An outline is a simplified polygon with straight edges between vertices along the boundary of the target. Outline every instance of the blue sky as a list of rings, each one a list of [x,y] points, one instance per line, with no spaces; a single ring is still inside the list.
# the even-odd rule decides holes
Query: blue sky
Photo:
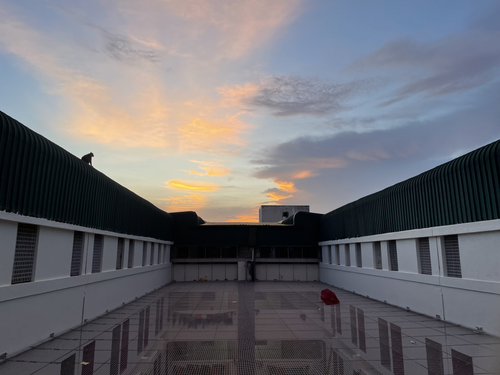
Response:
[[[167,211],[193,210],[209,221],[251,221],[257,219],[260,204],[309,204],[312,211],[324,213],[410,177],[500,138],[500,24],[500,7],[496,1],[428,1],[202,0],[12,1],[0,0],[0,109],[77,156],[93,151],[95,168]]]

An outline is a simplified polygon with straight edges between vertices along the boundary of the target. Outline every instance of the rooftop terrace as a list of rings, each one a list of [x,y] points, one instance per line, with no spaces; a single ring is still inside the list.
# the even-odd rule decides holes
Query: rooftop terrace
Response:
[[[199,283],[187,282],[170,284],[86,324],[9,360],[0,366],[0,374],[84,374],[185,374],[395,374],[498,374],[500,366],[500,339],[360,296],[316,282],[209,282]],[[320,291],[328,287],[336,292],[341,304],[334,306],[324,306],[319,297]]]

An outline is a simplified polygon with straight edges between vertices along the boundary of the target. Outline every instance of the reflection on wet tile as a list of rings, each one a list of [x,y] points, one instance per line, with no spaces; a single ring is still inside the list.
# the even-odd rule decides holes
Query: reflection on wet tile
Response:
[[[11,359],[0,365],[0,374],[35,374],[39,375],[110,374],[226,375],[233,374],[293,375],[308,374],[404,374],[408,375],[447,374],[499,374],[500,339],[382,303],[314,282],[268,282],[248,283],[226,282],[190,282],[171,284],[104,316]],[[324,306],[318,296],[323,288],[331,288],[342,303],[334,306]]]

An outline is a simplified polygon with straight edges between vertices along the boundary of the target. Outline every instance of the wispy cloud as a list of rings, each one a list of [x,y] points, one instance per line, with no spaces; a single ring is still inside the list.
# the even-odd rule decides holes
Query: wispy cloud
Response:
[[[485,90],[473,101],[468,101],[469,106],[461,110],[437,117],[431,121],[406,121],[405,126],[361,133],[351,132],[342,132],[335,135],[319,138],[302,137],[279,145],[268,152],[264,159],[253,163],[264,165],[254,173],[254,177],[279,179],[292,175],[299,165],[317,174],[325,173],[323,169],[343,170],[358,164],[368,165],[389,164],[396,160],[405,160],[407,163],[434,158],[445,160],[458,152],[470,150],[500,138],[500,128],[497,121],[500,116],[500,84],[495,83]],[[471,132],[471,125],[475,130]]]
[[[219,186],[214,183],[209,182],[193,181],[189,181],[183,180],[176,179],[165,182],[167,188],[174,190],[187,191],[196,191],[209,192],[219,190],[221,186]]]
[[[257,83],[249,83],[243,86],[219,87],[218,91],[222,96],[222,103],[228,105],[238,103],[244,106],[265,108],[271,110],[274,116],[281,117],[303,115],[323,116],[327,114],[337,113],[346,109],[348,101],[371,90],[379,80],[373,79],[364,79],[356,80],[345,83],[333,83],[315,77],[309,78],[298,76],[274,76]]]
[[[387,106],[413,95],[422,94],[428,97],[433,97],[467,91],[491,82],[500,66],[500,30],[496,28],[486,28],[470,27],[437,40],[424,42],[408,37],[392,41],[364,56],[357,58],[346,70],[350,72],[368,71],[372,70],[383,71],[390,75],[396,74],[397,70],[412,70],[413,72],[402,86],[395,91],[392,98],[380,104],[380,106]],[[500,15],[500,7],[493,11],[497,20]]]
[[[277,188],[272,188],[268,189],[263,192],[268,198],[273,200],[278,201],[293,197],[293,195],[285,192]]]
[[[247,143],[241,136],[249,126],[243,122],[238,118],[240,113],[232,116],[228,116],[224,119],[210,121],[206,121],[199,118],[193,119],[190,123],[180,126],[178,130],[180,134],[179,143],[180,150],[185,152],[202,151],[214,154],[219,154],[236,153],[234,146],[242,146]]]
[[[217,162],[191,160],[190,161],[199,165],[199,168],[203,170],[203,172],[192,170],[188,173],[201,176],[224,176],[230,173],[231,171],[218,162]]]
[[[159,200],[165,202],[164,207],[166,211],[176,212],[185,211],[195,211],[200,209],[206,206],[208,202],[208,198],[205,195],[191,194],[189,195],[179,196],[175,196],[168,198],[163,199]]]

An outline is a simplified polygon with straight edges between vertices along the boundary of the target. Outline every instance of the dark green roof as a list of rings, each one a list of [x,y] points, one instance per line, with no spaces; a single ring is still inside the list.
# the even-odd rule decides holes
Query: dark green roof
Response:
[[[414,177],[348,204],[326,214],[321,219],[321,236],[322,241],[440,226],[496,219],[500,219],[500,141],[496,141]]]
[[[4,211],[92,228],[133,235],[149,237],[165,240],[172,240],[173,219],[171,215],[161,210],[149,202],[109,178],[77,157],[0,111],[0,210]]]

